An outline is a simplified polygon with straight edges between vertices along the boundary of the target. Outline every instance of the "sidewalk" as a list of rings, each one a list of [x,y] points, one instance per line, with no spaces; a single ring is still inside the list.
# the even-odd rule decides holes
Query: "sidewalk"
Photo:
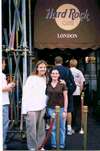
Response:
[[[87,150],[100,150],[100,122],[96,122],[91,113],[89,111],[88,116],[88,129],[87,144]],[[83,147],[83,140],[84,136],[80,134],[76,133],[70,136],[66,136],[66,145],[65,150],[81,150],[85,149]],[[24,140],[20,140],[17,136],[13,136],[12,139],[9,140],[7,150],[27,150],[26,139]],[[50,140],[49,140],[47,145],[45,146],[46,150],[51,150],[50,144]]]
[[[88,121],[87,132],[88,130],[87,135],[87,150],[100,150],[100,122],[96,122],[94,118],[93,117],[92,113],[89,112],[88,115]],[[84,137],[84,136],[80,134],[76,133],[71,136],[68,136],[67,141],[67,149],[70,150],[81,150],[85,149],[83,147],[84,139],[83,141]]]

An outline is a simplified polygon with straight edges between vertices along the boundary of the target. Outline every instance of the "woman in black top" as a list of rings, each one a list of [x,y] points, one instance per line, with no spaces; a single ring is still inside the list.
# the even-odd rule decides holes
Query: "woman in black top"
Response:
[[[50,73],[50,79],[47,86],[46,93],[48,96],[48,104],[47,102],[48,113],[51,117],[54,112],[55,114],[55,108],[56,106],[60,106],[60,144],[59,148],[63,149],[65,146],[65,125],[67,113],[68,99],[67,92],[67,88],[65,84],[61,83],[59,79],[60,79],[60,75],[58,70],[55,68],[53,68]],[[52,131],[51,144],[53,148],[54,148],[58,147],[56,145],[56,122],[55,120]]]

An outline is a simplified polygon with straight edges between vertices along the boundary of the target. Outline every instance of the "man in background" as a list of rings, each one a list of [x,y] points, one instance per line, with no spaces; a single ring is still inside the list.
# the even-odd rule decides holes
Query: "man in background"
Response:
[[[78,61],[75,59],[71,59],[69,65],[70,63],[70,69],[74,78],[75,83],[76,85],[76,89],[73,94],[73,101],[74,109],[72,118],[73,124],[73,128],[74,126],[75,131],[81,133],[79,132],[83,132],[81,129],[81,92],[82,92],[85,80],[83,73],[78,69],[77,68]]]
[[[57,56],[56,58],[55,56],[55,65],[58,70],[60,74],[60,78],[64,80],[65,80],[68,90],[68,108],[67,112],[68,110],[67,119],[67,133],[68,135],[72,135],[73,131],[71,127],[72,122],[72,118],[73,106],[73,95],[72,95],[76,88],[76,85],[74,81],[74,78],[69,68],[68,67],[64,67],[63,64],[63,58],[61,56]]]

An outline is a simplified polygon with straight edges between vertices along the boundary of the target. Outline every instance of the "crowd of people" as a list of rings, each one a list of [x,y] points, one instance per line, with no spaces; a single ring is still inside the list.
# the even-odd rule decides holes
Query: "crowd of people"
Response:
[[[77,65],[78,63],[76,59],[71,59],[69,63],[70,67],[70,68],[63,66],[63,58],[59,56],[57,56],[54,61],[55,66],[51,68],[48,73],[47,67],[47,63],[43,60],[39,60],[36,64],[33,72],[27,79],[23,87],[22,94],[22,114],[25,115],[26,125],[27,147],[30,150],[36,151],[42,143],[46,135],[45,125],[46,125],[44,118],[46,112],[46,110],[48,114],[52,119],[52,115],[55,114],[55,107],[58,106],[60,107],[60,115],[59,113],[60,126],[59,135],[60,137],[59,148],[64,150],[65,144],[66,128],[67,130],[67,135],[71,135],[75,132],[80,132],[81,126],[81,101],[80,97],[82,92],[85,80],[85,79],[82,73],[78,68],[77,70]],[[5,139],[6,139],[9,122],[8,110],[9,108],[9,96],[8,94],[14,90],[15,84],[14,82],[8,83],[7,84],[6,76],[2,71],[2,80],[3,108],[3,145],[5,148]],[[55,118],[51,134],[51,145],[52,149],[56,149],[57,148],[56,139],[56,118]],[[5,58],[2,58],[2,68],[4,71],[5,67]],[[42,146],[39,150],[45,150]],[[67,127],[66,125],[67,122]]]

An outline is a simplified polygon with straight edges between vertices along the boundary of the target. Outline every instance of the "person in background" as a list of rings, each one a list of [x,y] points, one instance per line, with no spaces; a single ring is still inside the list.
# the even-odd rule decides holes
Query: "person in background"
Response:
[[[26,82],[23,88],[22,101],[22,114],[26,115],[26,127],[27,141],[27,145],[29,150],[37,151],[39,146],[40,145],[41,145],[45,137],[45,126],[44,117],[46,108],[47,98],[47,97],[45,93],[46,89],[46,79],[47,63],[43,60],[39,60],[35,66],[35,68],[33,74],[28,77]],[[42,150],[44,150],[44,148],[39,149]]]
[[[67,88],[68,88],[68,108],[67,113],[68,111],[67,116],[67,133],[68,135],[72,135],[73,131],[71,127],[72,122],[72,118],[73,106],[73,95],[72,95],[76,88],[76,85],[74,81],[74,78],[69,68],[68,67],[64,67],[63,64],[63,58],[61,56],[57,56],[56,58],[55,56],[55,65],[58,70],[60,74],[61,79],[65,80]]]
[[[78,69],[77,68],[78,61],[75,59],[71,59],[70,62],[70,69],[73,75],[75,83],[76,83],[76,89],[74,93],[73,94],[73,98],[74,110],[72,118],[73,124],[73,126],[75,130],[76,131],[80,133],[81,127],[81,93],[83,89],[85,80],[83,73]]]
[[[55,108],[56,106],[60,106],[60,142],[59,147],[60,149],[64,149],[65,145],[65,126],[67,114],[68,98],[67,93],[67,89],[66,84],[61,83],[60,80],[60,75],[59,71],[55,68],[51,68],[53,69],[50,72],[50,78],[48,84],[47,83],[46,93],[48,97],[47,108],[49,116],[52,117],[53,114],[55,114]],[[52,149],[56,149],[57,146],[56,141],[56,119],[55,119],[52,131],[51,142]]]
[[[16,83],[12,82],[8,84],[6,79],[6,75],[2,72],[1,74],[2,82],[2,99],[3,113],[3,148],[6,149],[7,148],[6,141],[7,134],[9,126],[9,106],[10,102],[9,97],[9,92],[12,92],[15,86],[15,84]],[[6,58],[4,57],[2,57],[2,71],[4,71],[6,66]]]

